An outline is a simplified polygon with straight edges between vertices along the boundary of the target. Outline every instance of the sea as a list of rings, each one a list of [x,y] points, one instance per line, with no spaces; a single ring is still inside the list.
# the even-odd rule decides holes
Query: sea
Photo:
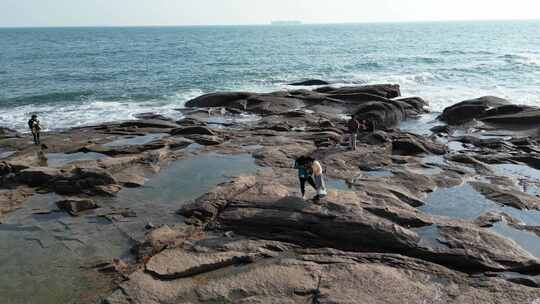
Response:
[[[154,112],[177,118],[186,101],[202,94],[217,91],[244,91],[265,92],[296,89],[287,83],[313,78],[327,80],[336,86],[359,85],[378,83],[399,83],[405,96],[419,96],[429,101],[433,111],[440,111],[449,105],[467,99],[488,95],[507,98],[516,103],[540,105],[540,21],[473,21],[467,22],[441,22],[266,26],[120,27],[54,28],[0,28],[0,126],[26,131],[26,122],[31,114],[38,113],[46,130],[58,130],[110,121],[131,119],[138,113]]]

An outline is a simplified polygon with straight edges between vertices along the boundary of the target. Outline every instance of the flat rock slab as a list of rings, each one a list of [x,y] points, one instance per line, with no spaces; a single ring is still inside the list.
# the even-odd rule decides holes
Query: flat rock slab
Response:
[[[277,252],[271,257],[255,261],[248,265],[238,265],[233,268],[216,269],[206,273],[166,280],[159,279],[147,271],[140,270],[133,273],[109,299],[107,303],[163,304],[168,303],[307,303],[359,303],[392,304],[415,303],[457,304],[466,303],[488,304],[531,303],[540,297],[540,289],[528,287],[501,279],[489,277],[470,276],[426,261],[392,254],[376,253],[354,253],[328,249],[291,249],[285,242],[279,247],[290,248],[285,252]],[[200,241],[197,246],[207,251],[205,258],[192,260],[191,254],[199,254],[187,249],[185,253],[176,252],[164,255],[163,263],[171,263],[171,259],[183,259],[195,265],[216,261],[214,254],[223,255],[225,252],[216,252],[214,248],[205,246],[205,241]],[[213,243],[217,243],[222,247],[228,247],[227,240],[214,239]],[[271,248],[259,242],[260,250],[264,247]],[[186,269],[181,264],[179,269]]]
[[[181,249],[172,249],[163,251],[150,259],[146,266],[146,271],[150,273],[157,278],[165,280],[169,280],[192,276],[229,266],[248,262],[251,258],[247,255],[239,252],[220,252],[208,253],[188,252],[180,248]]]

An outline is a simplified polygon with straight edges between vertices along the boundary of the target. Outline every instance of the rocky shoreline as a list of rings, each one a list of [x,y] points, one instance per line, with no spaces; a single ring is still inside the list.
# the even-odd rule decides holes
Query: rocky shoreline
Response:
[[[109,284],[86,299],[90,303],[105,295],[104,303],[525,303],[540,303],[540,246],[535,245],[540,234],[540,148],[538,144],[540,110],[491,96],[465,101],[448,108],[437,119],[429,122],[429,134],[409,132],[399,126],[430,115],[427,102],[418,97],[402,98],[397,84],[336,88],[328,86],[264,94],[244,92],[212,93],[190,100],[178,121],[149,112],[138,119],[43,134],[46,150],[31,145],[28,138],[10,129],[0,129],[0,228],[16,224],[20,211],[34,216],[55,214],[82,219],[102,218],[129,237],[131,254],[92,265],[87,270],[107,277]],[[299,199],[296,171],[291,168],[294,158],[309,153],[321,161],[329,179],[329,196],[317,203]],[[376,121],[377,131],[361,137],[358,151],[349,151],[346,142],[346,119],[352,115]],[[29,210],[26,202],[42,195],[54,200],[54,204]],[[129,189],[139,189],[145,204],[130,207]],[[220,176],[196,190],[197,186],[216,174]],[[179,187],[194,178],[200,176],[194,186]],[[161,206],[153,200],[169,191]],[[242,120],[244,114],[257,115],[257,120]],[[173,168],[197,161],[192,167]],[[148,186],[156,178],[164,183]],[[96,241],[90,238],[83,247]]]

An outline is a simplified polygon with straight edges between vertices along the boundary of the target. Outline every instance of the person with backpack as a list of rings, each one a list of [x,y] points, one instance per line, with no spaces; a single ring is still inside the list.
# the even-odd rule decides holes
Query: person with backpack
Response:
[[[298,170],[298,175],[300,183],[300,187],[301,191],[302,199],[305,199],[305,188],[306,182],[310,184],[316,191],[317,188],[315,182],[311,173],[311,169],[309,168],[308,167],[308,158],[304,156],[301,156],[295,160],[294,167],[294,168]]]
[[[40,143],[40,134],[41,128],[39,119],[38,119],[36,114],[33,114],[28,122],[29,129],[31,130],[34,140],[34,144],[37,145],[41,144]]]

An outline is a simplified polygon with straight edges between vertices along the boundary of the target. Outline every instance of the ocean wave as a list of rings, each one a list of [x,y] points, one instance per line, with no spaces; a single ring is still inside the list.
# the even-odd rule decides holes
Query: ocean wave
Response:
[[[439,54],[444,55],[494,55],[495,53],[489,51],[477,50],[479,51],[474,51],[454,50],[442,50],[444,51],[440,51]]]
[[[378,69],[383,68],[383,64],[382,64],[378,62],[371,61],[369,62],[364,62],[355,64],[354,67],[356,69]]]
[[[540,67],[540,54],[506,54],[504,55],[499,57],[508,63],[513,64],[528,66]]]
[[[351,79],[350,83],[357,84],[363,84],[386,83],[395,83],[399,84],[404,87],[409,86],[424,85],[433,81],[439,80],[442,77],[430,72],[419,72],[421,73],[401,74],[354,74],[347,79]]]
[[[444,60],[440,58],[421,56],[413,56],[411,57],[400,57],[396,59],[396,61],[402,63],[423,64],[432,64],[444,62]]]
[[[92,91],[73,91],[71,92],[55,92],[44,94],[25,96],[16,97],[14,98],[0,99],[0,106],[12,105],[29,104],[34,104],[56,102],[66,102],[79,101],[86,100],[94,94]]]
[[[107,122],[134,119],[135,115],[140,113],[151,112],[159,113],[172,118],[177,119],[181,118],[181,113],[175,109],[184,108],[185,102],[204,93],[200,90],[194,89],[178,92],[170,95],[164,96],[159,100],[151,100],[136,102],[130,99],[120,100],[115,101],[90,99],[85,101],[48,104],[28,104],[11,107],[6,107],[0,111],[0,124],[20,131],[27,132],[26,122],[31,114],[38,114],[43,125],[45,131],[58,130],[74,127],[97,124]]]

